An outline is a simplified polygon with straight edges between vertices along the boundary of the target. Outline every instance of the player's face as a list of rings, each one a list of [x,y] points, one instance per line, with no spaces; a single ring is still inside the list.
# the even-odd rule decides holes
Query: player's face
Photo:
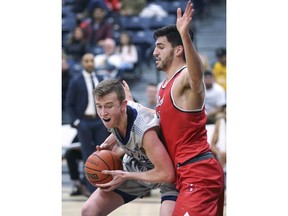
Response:
[[[120,101],[119,101],[115,92],[113,92],[101,97],[95,97],[96,103],[97,112],[106,128],[111,129],[109,128],[114,128],[118,127],[123,117],[123,112],[125,115],[126,109],[126,101],[123,101],[121,105]]]
[[[156,62],[156,67],[158,70],[162,70],[165,71],[171,64],[173,60],[174,56],[174,50],[171,44],[168,42],[167,37],[163,37],[165,36],[158,38],[155,43],[156,46],[153,52],[153,54],[156,59],[155,64]]]

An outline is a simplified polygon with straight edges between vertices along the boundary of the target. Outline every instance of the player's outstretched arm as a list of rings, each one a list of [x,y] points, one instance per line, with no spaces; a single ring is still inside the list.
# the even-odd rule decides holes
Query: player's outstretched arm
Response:
[[[179,33],[181,36],[183,42],[184,50],[188,72],[189,77],[186,78],[188,78],[191,89],[195,92],[199,92],[203,90],[203,85],[202,81],[203,77],[203,66],[200,58],[195,48],[191,38],[189,34],[189,30],[192,19],[194,12],[193,4],[189,0],[186,7],[186,8],[182,16],[182,12],[180,7],[177,10],[177,18],[176,23],[177,29]]]

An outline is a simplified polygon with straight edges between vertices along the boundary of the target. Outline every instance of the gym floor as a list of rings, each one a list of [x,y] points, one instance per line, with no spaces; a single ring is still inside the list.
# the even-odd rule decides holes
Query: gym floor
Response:
[[[158,216],[160,208],[160,197],[159,190],[153,190],[150,197],[145,197],[141,199],[137,199],[128,204],[124,205],[112,212],[109,216],[136,216],[134,215],[141,216]],[[77,216],[81,215],[81,207],[87,198],[87,197],[81,195],[77,196],[70,196],[71,188],[71,183],[67,171],[67,165],[65,159],[62,162],[63,175],[62,173],[62,216]],[[224,212],[223,216],[226,216],[225,207],[224,208]]]

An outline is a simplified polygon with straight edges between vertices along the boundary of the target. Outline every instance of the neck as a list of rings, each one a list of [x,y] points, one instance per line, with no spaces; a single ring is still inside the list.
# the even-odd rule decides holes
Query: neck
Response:
[[[166,73],[166,80],[168,81],[173,77],[174,77],[175,74],[178,73],[179,70],[185,66],[187,65],[185,64],[181,64],[183,65],[177,65],[177,67],[170,67],[168,71]]]
[[[128,118],[127,113],[125,108],[125,114],[123,115],[122,116],[120,119],[118,123],[117,130],[118,132],[121,136],[123,138],[125,137],[127,128],[128,120]]]
[[[169,69],[168,69],[164,72],[166,72],[166,80],[170,80],[182,67],[186,65],[186,63],[184,62],[180,64],[178,64],[170,65]]]

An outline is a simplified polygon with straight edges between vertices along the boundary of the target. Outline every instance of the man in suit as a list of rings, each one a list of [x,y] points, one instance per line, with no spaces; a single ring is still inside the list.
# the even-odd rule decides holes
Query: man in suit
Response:
[[[96,146],[101,144],[110,134],[106,128],[97,114],[96,110],[95,103],[92,93],[93,90],[98,83],[103,80],[103,77],[98,76],[95,72],[94,59],[94,55],[91,53],[87,53],[82,56],[81,63],[83,69],[81,74],[70,81],[67,93],[66,104],[67,111],[70,117],[70,121],[71,126],[77,128],[77,135],[81,145],[80,149],[81,149],[83,164],[90,155],[96,150]],[[93,185],[89,183],[85,177],[85,184],[91,194],[96,188]]]

